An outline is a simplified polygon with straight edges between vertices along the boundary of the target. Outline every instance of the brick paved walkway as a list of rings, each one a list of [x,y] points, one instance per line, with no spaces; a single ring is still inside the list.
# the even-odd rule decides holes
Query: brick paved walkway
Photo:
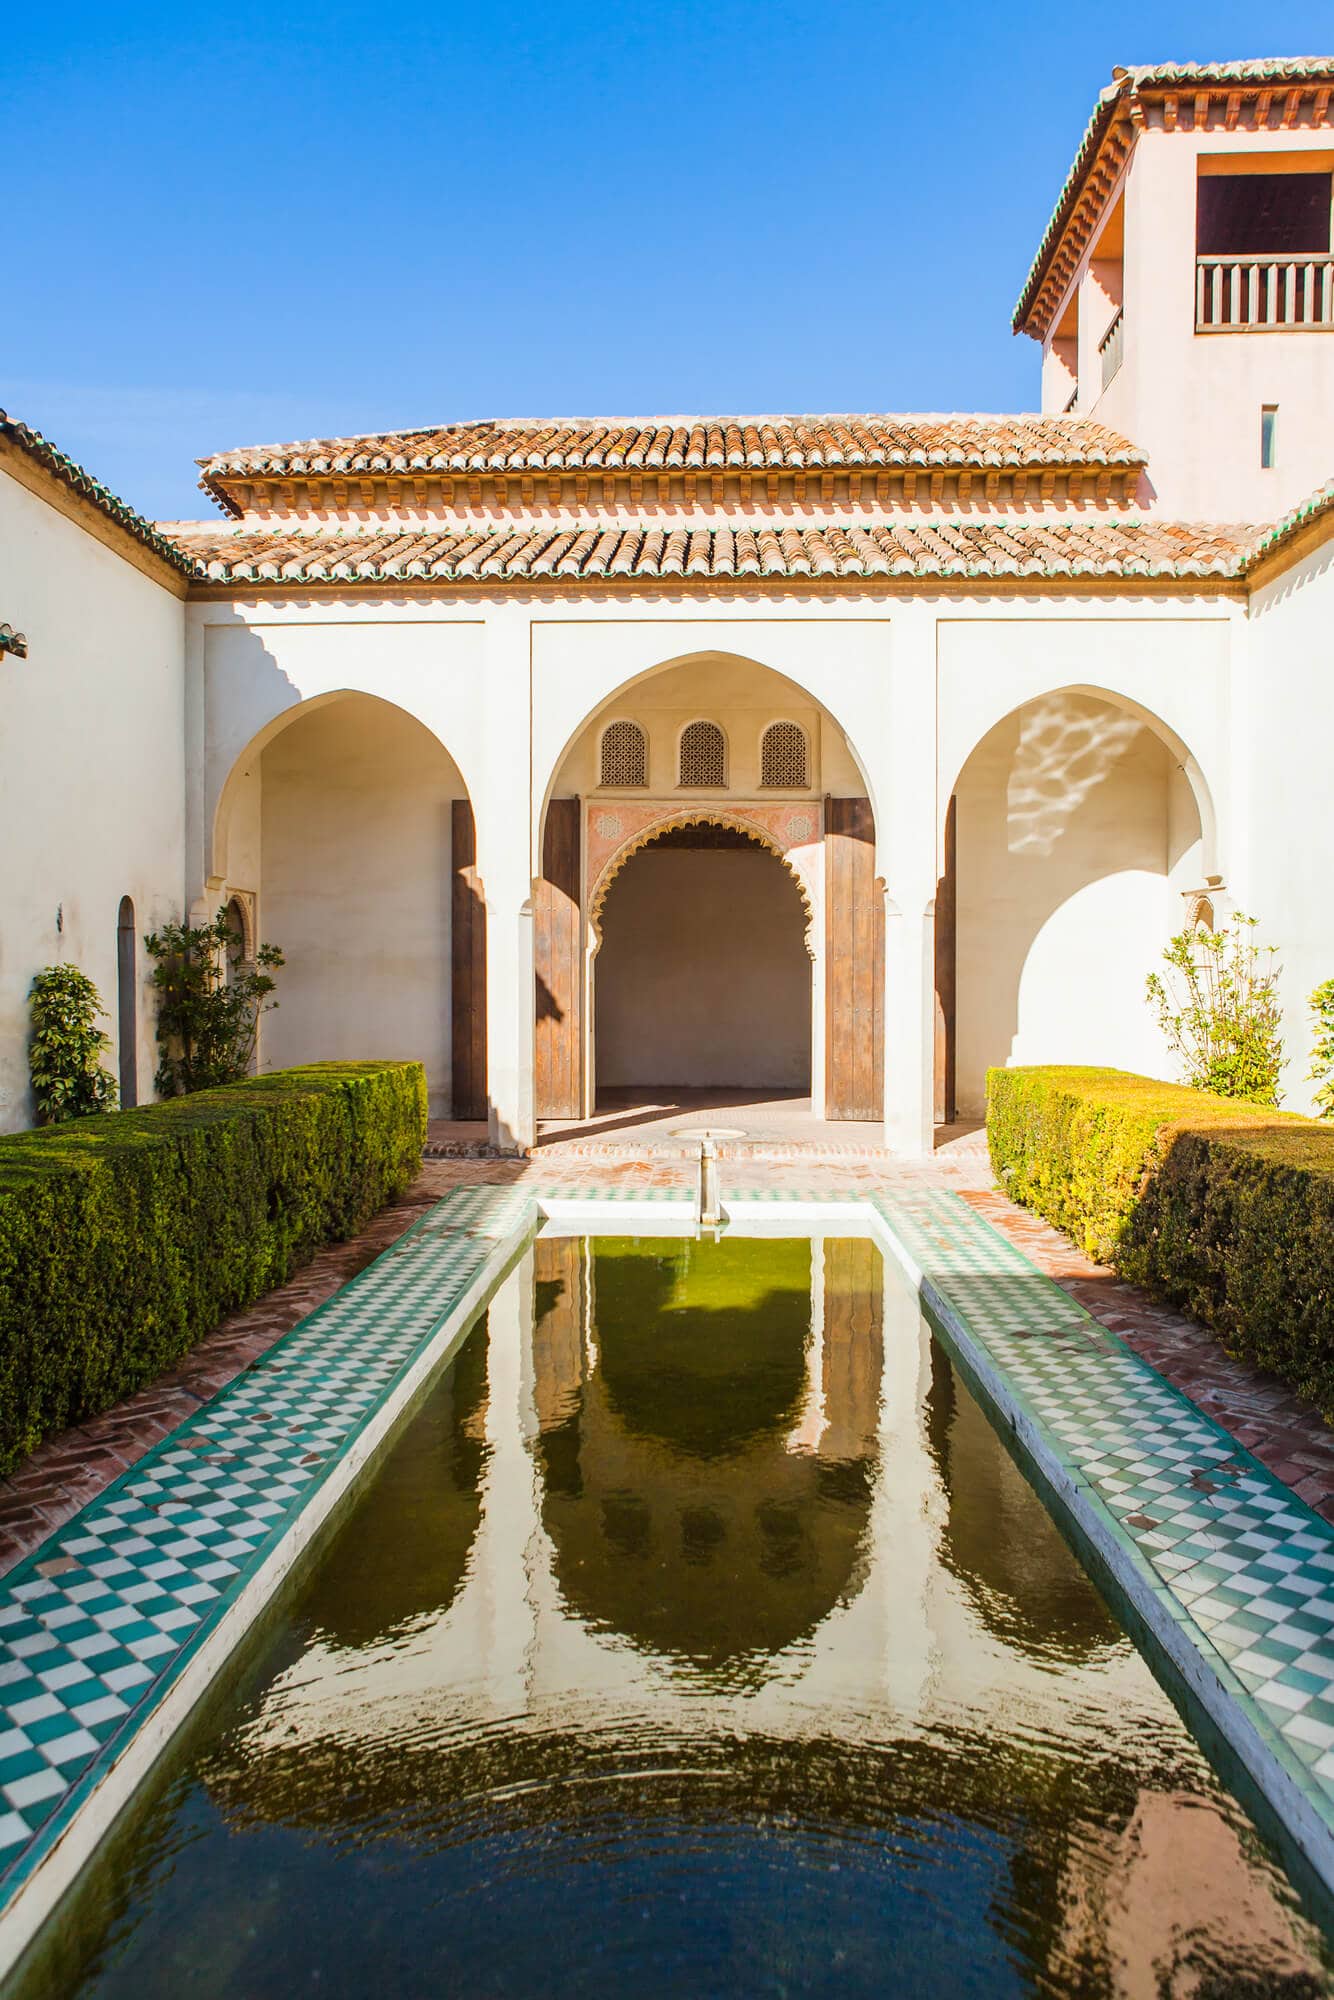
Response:
[[[290,1282],[226,1321],[167,1375],[105,1413],[52,1439],[0,1484],[0,1575],[395,1240],[422,1212],[455,1186],[472,1183],[554,1185],[594,1192],[613,1186],[694,1191],[691,1150],[614,1148],[585,1141],[544,1146],[531,1160],[459,1158],[428,1161],[411,1190],[356,1239],[325,1249]],[[1325,1518],[1334,1520],[1334,1431],[1276,1380],[1228,1359],[1208,1333],[1087,1260],[1058,1233],[996,1192],[981,1139],[965,1138],[942,1148],[931,1163],[908,1164],[865,1150],[840,1154],[829,1148],[767,1144],[723,1161],[723,1191],[794,1185],[816,1197],[926,1184],[963,1195],[1038,1266],[1235,1436]]]

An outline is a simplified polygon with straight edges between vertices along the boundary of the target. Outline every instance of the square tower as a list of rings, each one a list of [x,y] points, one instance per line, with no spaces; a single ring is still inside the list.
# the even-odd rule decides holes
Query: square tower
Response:
[[[1329,119],[1334,57],[1117,69],[1097,105],[1015,311],[1013,325],[1043,345],[1042,413],[1087,416],[1127,436],[1149,453],[1143,502],[1178,518],[1217,521],[1273,520],[1334,473],[1334,130]]]

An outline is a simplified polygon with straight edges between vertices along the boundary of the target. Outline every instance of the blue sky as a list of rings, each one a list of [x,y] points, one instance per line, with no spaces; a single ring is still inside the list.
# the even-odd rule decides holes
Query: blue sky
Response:
[[[28,7],[9,19],[4,158],[7,300],[0,322],[0,404],[45,432],[149,515],[207,514],[192,460],[233,444],[501,415],[1032,408],[1037,400],[1037,347],[1008,333],[1009,312],[1097,94],[1116,63],[1321,51],[1332,39],[1328,5],[1171,4],[880,7],[715,0],[614,8],[253,5],[215,8]]]

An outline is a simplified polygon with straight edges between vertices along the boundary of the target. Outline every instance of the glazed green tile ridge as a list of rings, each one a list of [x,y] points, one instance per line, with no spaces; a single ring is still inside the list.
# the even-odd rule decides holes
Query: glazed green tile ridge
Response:
[[[487,1187],[458,1189],[43,1543],[0,1582],[0,1912],[38,1866],[324,1481],[503,1244],[538,1214],[532,1198],[519,1188]]]
[[[957,1321],[1003,1381],[1006,1399],[1044,1445],[1074,1495],[1111,1534],[1146,1592],[1156,1599],[1334,1843],[1334,1530],[1222,1428],[1044,1275],[957,1194],[924,1190],[874,1198],[875,1205],[921,1271],[924,1302]]]

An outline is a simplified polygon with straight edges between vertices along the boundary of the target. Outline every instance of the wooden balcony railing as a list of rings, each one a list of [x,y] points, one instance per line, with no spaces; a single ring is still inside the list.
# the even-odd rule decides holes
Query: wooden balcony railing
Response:
[[[1268,329],[1334,328],[1334,256],[1276,257],[1248,256],[1197,256],[1196,331],[1234,331]]]
[[[1101,360],[1101,380],[1103,391],[1107,388],[1121,366],[1124,346],[1124,308],[1119,307],[1099,344],[1099,353]]]

